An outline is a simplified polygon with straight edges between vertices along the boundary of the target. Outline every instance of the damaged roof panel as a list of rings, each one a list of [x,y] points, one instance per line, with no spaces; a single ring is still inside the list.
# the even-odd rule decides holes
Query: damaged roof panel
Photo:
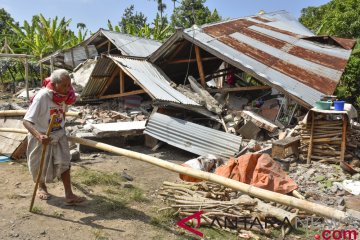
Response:
[[[111,75],[115,70],[117,68],[116,64],[113,63],[113,61],[107,58],[101,58],[99,59],[98,59],[91,73],[90,77],[83,90],[81,94],[82,99],[83,98],[94,98],[98,97],[105,87]]]
[[[162,71],[162,70],[153,64],[144,60],[140,60],[123,57],[110,57],[121,69],[135,81],[139,83],[145,91],[147,91],[154,99],[159,100],[172,102],[184,104],[189,105],[194,105],[198,106],[199,104],[195,103],[195,102],[176,90],[170,85],[171,81],[167,77]]]
[[[148,56],[158,49],[161,45],[161,43],[150,39],[147,39],[129,35],[127,34],[116,32],[101,29],[101,33],[105,36],[121,51],[123,55],[142,57],[146,57]]]
[[[150,117],[144,133],[169,144],[187,151],[200,155],[212,154],[216,156],[227,158],[231,157],[240,150],[242,138],[238,136],[220,131],[209,128],[196,124],[172,117],[158,113],[154,113]]]
[[[201,47],[201,42],[206,42],[211,41],[211,47],[207,50],[214,55],[218,54],[218,57],[241,69],[246,72],[252,73],[256,75],[258,79],[271,86],[277,86],[296,97],[299,101],[303,100],[310,105],[314,104],[320,98],[323,93],[300,82],[274,69],[270,68],[266,65],[238,51],[230,46],[228,46],[217,40],[212,39],[211,37],[203,33],[197,32],[194,37]],[[219,52],[223,54],[219,55]]]
[[[344,70],[351,51],[335,44],[305,40],[306,37],[314,37],[312,33],[286,12],[279,12],[266,14],[227,21],[184,30],[183,37],[189,41],[193,41],[205,50],[250,74],[267,84],[274,87],[283,92],[287,92],[294,96],[296,100],[306,106],[311,106],[325,94],[333,94],[335,89]],[[351,40],[345,40],[343,45],[349,46]],[[258,20],[260,18],[266,21]]]

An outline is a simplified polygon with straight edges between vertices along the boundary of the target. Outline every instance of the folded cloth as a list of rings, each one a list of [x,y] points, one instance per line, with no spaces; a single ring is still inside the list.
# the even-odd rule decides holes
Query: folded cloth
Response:
[[[70,161],[71,157],[68,143],[67,138],[63,131],[63,133],[58,132],[58,133],[55,132],[51,135],[57,138],[57,143],[49,144],[46,149],[45,157],[44,166],[40,180],[42,182],[52,182],[56,177],[60,178],[62,173],[63,173],[70,168]],[[28,134],[27,158],[29,170],[33,178],[34,182],[36,182],[37,176],[39,169],[43,145],[32,135]]]
[[[63,136],[67,134],[66,133],[64,129],[60,129],[56,131],[55,131],[50,134],[50,138],[51,138],[50,144],[55,145],[56,145]]]

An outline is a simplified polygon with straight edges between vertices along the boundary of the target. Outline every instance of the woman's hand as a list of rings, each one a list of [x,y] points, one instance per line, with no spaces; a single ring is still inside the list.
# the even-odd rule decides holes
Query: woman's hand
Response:
[[[39,134],[37,137],[38,141],[39,141],[43,144],[49,144],[51,140],[51,138],[44,134]]]

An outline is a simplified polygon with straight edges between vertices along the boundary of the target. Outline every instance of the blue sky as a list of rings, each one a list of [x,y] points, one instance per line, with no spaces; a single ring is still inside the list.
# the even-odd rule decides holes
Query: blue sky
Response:
[[[148,17],[148,21],[153,19],[156,15],[157,7],[156,1],[152,0],[0,0],[0,8],[5,8],[6,11],[10,13],[12,17],[22,25],[24,20],[31,20],[33,15],[41,13],[46,17],[52,18],[56,16],[70,18],[72,19],[71,28],[76,29],[76,23],[82,22],[86,24],[87,28],[93,32],[97,31],[100,27],[107,28],[107,20],[110,19],[113,24],[119,22],[125,8],[133,4],[136,11],[144,13]],[[221,16],[231,18],[254,15],[261,10],[268,12],[280,10],[285,10],[291,13],[296,17],[300,17],[301,9],[310,6],[319,6],[330,1],[328,0],[207,0],[206,5],[212,10],[216,8]],[[166,12],[170,17],[173,7],[173,2],[170,0],[162,0],[167,6]]]

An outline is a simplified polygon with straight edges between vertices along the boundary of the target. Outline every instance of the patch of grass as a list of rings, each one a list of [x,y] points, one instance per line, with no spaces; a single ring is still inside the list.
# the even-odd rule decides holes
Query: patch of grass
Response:
[[[39,207],[34,206],[32,209],[32,213],[36,214],[40,214],[44,211]]]
[[[143,190],[139,188],[135,187],[127,190],[128,193],[127,196],[129,200],[129,201],[144,202],[149,202],[149,199],[145,197]]]
[[[149,202],[149,199],[144,195],[144,191],[141,189],[137,187],[127,188],[122,188],[110,187],[104,190],[104,192],[108,194],[122,199],[126,202],[132,202],[130,201],[141,202]]]
[[[125,207],[127,203],[125,200],[115,196],[111,197],[107,197],[98,196],[94,197],[94,198],[96,206],[96,210],[98,213],[107,214],[105,213],[115,212],[121,210]]]
[[[100,229],[94,229],[91,231],[95,238],[95,240],[106,240],[110,239],[106,236],[106,232],[105,234],[104,231]]]
[[[116,173],[110,173],[92,170],[88,170],[82,169],[83,170],[76,171],[73,175],[74,180],[88,186],[103,185],[108,186],[112,186],[116,185],[119,186],[123,181],[120,175]]]
[[[173,209],[166,209],[164,210],[155,212],[151,217],[150,222],[150,224],[157,226],[161,226],[165,225],[170,226],[175,224],[175,219],[176,217],[174,216],[175,210]]]
[[[55,218],[60,218],[64,217],[64,213],[56,210],[53,212],[53,216],[57,217]]]
[[[294,235],[302,237],[302,239],[313,239],[315,235],[321,233],[322,230],[321,229],[309,228],[309,229],[302,227],[294,229],[290,234],[289,238],[292,236],[290,235]]]
[[[235,233],[231,233],[223,230],[221,230],[214,228],[205,227],[201,227],[198,229],[196,229],[204,234],[204,239],[219,240],[227,239],[230,240],[235,240],[237,239],[237,235]]]

